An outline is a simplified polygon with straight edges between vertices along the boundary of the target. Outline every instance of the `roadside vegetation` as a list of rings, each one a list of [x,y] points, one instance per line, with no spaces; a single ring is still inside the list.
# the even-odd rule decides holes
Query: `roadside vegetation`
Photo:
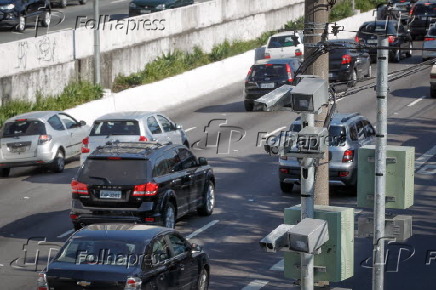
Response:
[[[353,11],[352,4],[353,0],[343,0],[336,3],[331,10],[330,15],[330,22],[337,21],[349,17],[353,15]],[[354,0],[355,9],[362,11],[360,12],[365,12],[375,8],[378,4],[382,3],[386,3],[386,1],[380,0]]]
[[[103,96],[103,91],[101,87],[88,82],[75,82],[77,83],[72,83],[66,87],[60,95],[54,96],[44,96],[40,93],[37,93],[36,102],[24,101],[19,100],[15,101],[8,101],[0,107],[0,126],[2,126],[5,120],[16,115],[32,111],[47,111],[45,110],[61,111],[94,100],[99,99]]]

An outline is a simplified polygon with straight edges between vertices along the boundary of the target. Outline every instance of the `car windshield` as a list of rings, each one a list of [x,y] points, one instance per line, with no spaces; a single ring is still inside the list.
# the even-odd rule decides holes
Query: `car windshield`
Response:
[[[424,3],[422,4],[416,4],[414,11],[414,14],[416,15],[420,14],[419,15],[431,14],[432,15],[436,14],[436,3]]]
[[[265,65],[253,65],[250,77],[254,78],[271,77],[276,77],[287,76],[286,68],[285,64],[269,64]]]
[[[129,261],[129,265],[134,265],[131,263],[136,256],[136,264],[138,260],[139,245],[137,243],[118,240],[102,240],[98,239],[98,240],[86,238],[73,238],[63,248],[55,260],[55,261],[68,263],[81,264],[106,265],[113,266],[126,266]]]
[[[24,121],[9,122],[4,125],[2,137],[5,138],[12,137],[27,136],[38,135],[42,135],[46,134],[46,130],[44,125],[45,124],[39,121],[31,121],[26,120]]]
[[[89,136],[97,136],[118,135],[140,135],[139,125],[137,121],[96,121],[94,124]]]
[[[329,145],[332,146],[338,146],[342,144],[346,141],[346,131],[345,127],[341,126],[330,126],[329,129]],[[301,124],[299,123],[293,123],[292,125],[291,123],[290,131],[295,132],[299,132],[301,129]]]
[[[295,45],[299,44],[298,37],[293,35],[288,35],[290,36],[271,37],[270,41],[268,44],[268,48],[280,48],[284,47],[297,46]]]
[[[368,36],[372,34],[376,31],[386,31],[387,34],[396,34],[396,26],[394,22],[387,24],[385,23],[387,22],[376,22],[378,23],[370,22],[372,23],[367,23],[367,24],[360,27],[359,30],[363,35],[367,35]]]
[[[87,184],[104,185],[136,185],[144,183],[147,177],[146,163],[144,160],[126,159],[94,159],[88,157],[78,174],[77,181]]]

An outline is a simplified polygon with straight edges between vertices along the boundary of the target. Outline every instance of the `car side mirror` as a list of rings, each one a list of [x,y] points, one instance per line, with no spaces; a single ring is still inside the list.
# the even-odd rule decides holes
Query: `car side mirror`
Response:
[[[82,120],[79,122],[79,123],[81,127],[86,125],[86,122]]]
[[[203,157],[199,157],[198,160],[198,162],[200,166],[204,166],[208,165],[208,163],[207,159]]]
[[[173,124],[173,125],[175,129],[181,130],[182,128],[182,126],[176,123]]]

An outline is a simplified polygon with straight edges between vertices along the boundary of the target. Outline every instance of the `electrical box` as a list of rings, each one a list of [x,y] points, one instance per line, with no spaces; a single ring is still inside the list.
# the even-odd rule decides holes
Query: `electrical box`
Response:
[[[386,176],[386,208],[406,209],[412,206],[414,201],[414,186],[415,148],[408,146],[397,146],[387,145]],[[364,208],[374,208],[375,178],[375,145],[366,145],[359,148],[358,157],[357,203],[357,206]]]
[[[321,246],[321,253],[314,255],[314,281],[327,281],[336,282],[345,280],[353,276],[354,268],[354,208],[349,208],[315,205],[314,218],[327,221],[328,225],[329,240]],[[292,252],[284,252],[284,274],[286,278],[301,279],[300,262],[300,253]],[[299,223],[301,219],[301,206],[298,205],[284,210],[284,224],[295,225]]]
[[[412,216],[406,215],[387,216],[385,218],[385,236],[394,237],[396,242],[403,242],[412,236]],[[364,215],[358,218],[358,237],[373,237],[374,227],[374,218],[372,214]]]

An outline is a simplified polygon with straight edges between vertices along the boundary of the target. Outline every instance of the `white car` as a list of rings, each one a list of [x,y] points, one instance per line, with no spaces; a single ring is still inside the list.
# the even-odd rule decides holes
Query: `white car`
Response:
[[[82,165],[89,154],[99,146],[107,143],[116,141],[123,142],[156,141],[160,143],[171,143],[184,145],[189,148],[189,143],[185,133],[181,126],[173,122],[166,116],[160,113],[155,112],[137,111],[112,112],[96,119],[88,136],[82,140],[82,146],[80,160]]]
[[[285,31],[272,35],[268,40],[265,51],[265,59],[290,58],[298,58],[302,59],[304,54],[304,50],[303,37],[302,33],[294,31]]]
[[[38,166],[49,167],[55,172],[61,172],[64,170],[65,160],[71,157],[78,156],[81,150],[81,140],[88,135],[90,129],[84,121],[78,121],[64,112],[54,111],[36,111],[19,115],[9,119],[5,122],[2,128],[0,138],[0,172],[2,177],[8,177],[11,168],[29,166]]]

